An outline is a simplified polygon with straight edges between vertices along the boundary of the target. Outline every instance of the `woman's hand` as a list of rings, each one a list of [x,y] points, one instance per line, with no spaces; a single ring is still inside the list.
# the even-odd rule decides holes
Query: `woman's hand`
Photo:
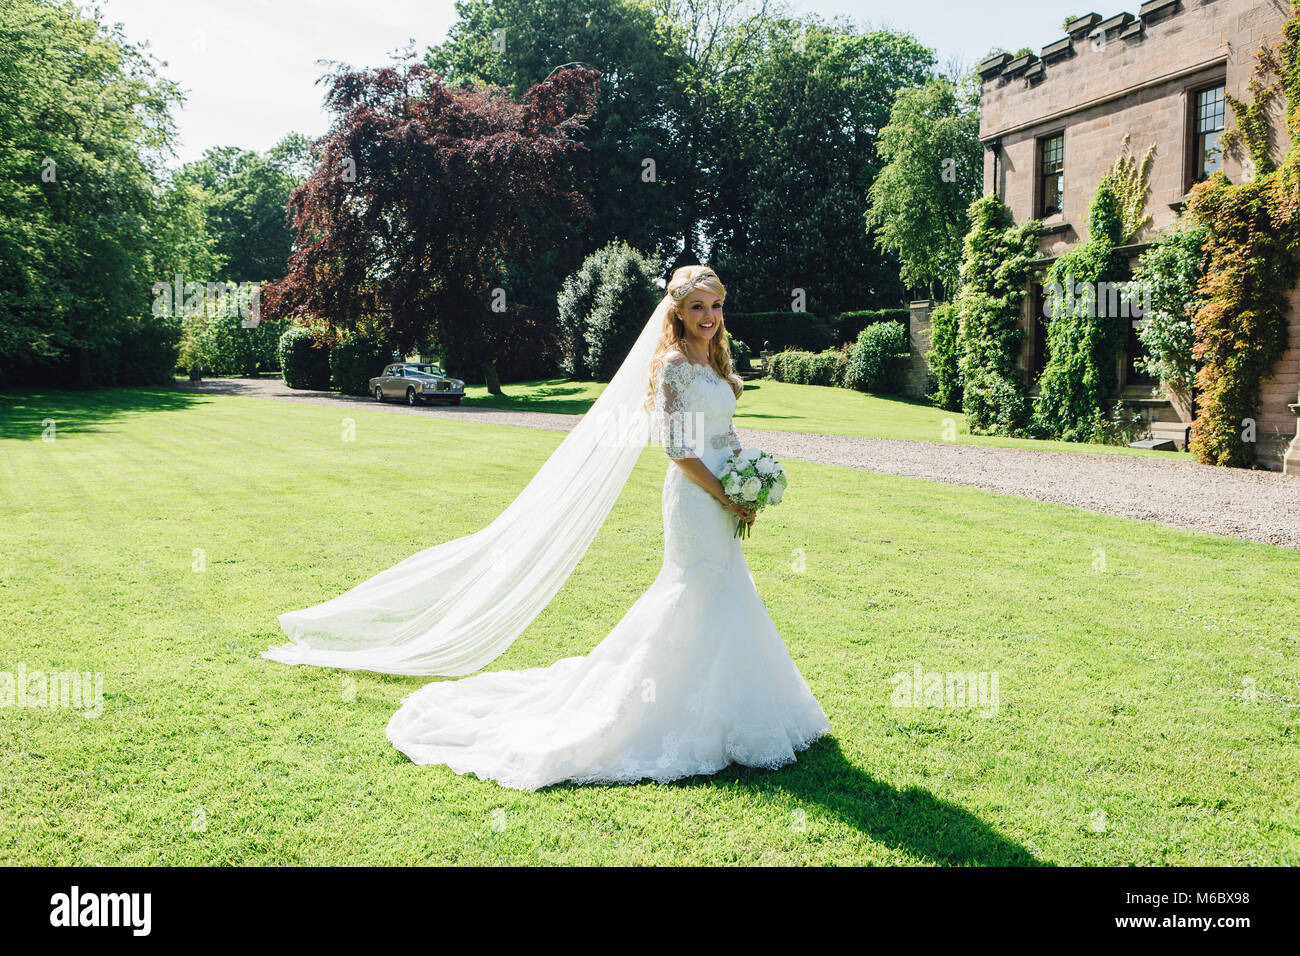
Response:
[[[728,510],[743,520],[746,524],[751,526],[757,514],[757,509],[732,500],[728,498],[725,503]]]

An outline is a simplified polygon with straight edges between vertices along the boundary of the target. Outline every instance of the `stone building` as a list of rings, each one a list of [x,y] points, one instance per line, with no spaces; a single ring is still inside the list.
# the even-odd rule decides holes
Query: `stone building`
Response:
[[[1024,311],[1025,342],[1020,360],[1032,395],[1047,358],[1042,283],[1051,261],[1086,237],[1088,209],[1101,177],[1121,154],[1124,135],[1129,134],[1129,150],[1139,161],[1154,143],[1147,209],[1152,221],[1121,250],[1133,263],[1156,235],[1178,221],[1192,185],[1220,167],[1233,183],[1250,174],[1240,159],[1222,156],[1215,147],[1223,130],[1235,123],[1224,93],[1251,102],[1247,86],[1255,66],[1254,52],[1262,44],[1279,45],[1282,25],[1292,13],[1291,0],[1149,0],[1134,13],[1089,14],[1071,22],[1067,35],[1043,46],[1038,54],[996,56],[979,65],[982,88],[981,140],[985,147],[984,192],[996,191],[1018,222],[1040,217],[1044,225]],[[1271,470],[1300,471],[1300,291],[1292,290],[1289,345],[1263,385],[1257,418],[1258,462]],[[1127,350],[1118,363],[1121,398],[1150,421],[1152,437],[1171,439],[1185,449],[1195,397],[1172,394],[1134,367],[1142,346],[1135,332],[1141,319],[1128,317]],[[1276,161],[1291,145],[1285,118],[1285,96],[1277,95],[1270,107]],[[1008,36],[1007,45],[1019,45],[1020,38]]]

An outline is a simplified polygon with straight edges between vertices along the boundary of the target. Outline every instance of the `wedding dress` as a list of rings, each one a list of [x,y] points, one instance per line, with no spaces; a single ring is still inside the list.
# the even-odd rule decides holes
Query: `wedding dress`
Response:
[[[531,790],[564,781],[583,783],[629,783],[641,780],[667,781],[718,771],[731,763],[768,768],[783,766],[830,729],[829,722],[784,645],[756,589],[735,531],[736,517],[669,460],[661,494],[665,554],[657,577],[591,654],[561,659],[548,667],[500,671],[432,683],[407,696],[386,727],[389,740],[417,764],[444,764],[459,774],[472,773],[515,789]],[[697,455],[716,476],[739,443],[731,420],[737,401],[730,385],[711,370],[673,352],[656,385],[656,417],[669,458]]]
[[[782,766],[829,729],[829,724],[778,635],[734,536],[735,516],[669,461],[663,487],[664,558],[658,577],[589,656],[565,658],[548,667],[470,675],[504,652],[561,588],[602,526],[657,423],[669,458],[695,453],[716,476],[737,441],[731,418],[737,402],[731,387],[711,370],[676,354],[656,383],[653,416],[644,408],[653,356],[673,299],[665,293],[606,388],[510,505],[487,526],[471,534],[425,548],[322,604],[277,615],[289,643],[268,648],[262,657],[287,664],[463,678],[429,684],[406,697],[386,728],[390,741],[418,764],[439,764],[523,790],[561,782],[663,781],[717,771],[731,762],[770,768]]]

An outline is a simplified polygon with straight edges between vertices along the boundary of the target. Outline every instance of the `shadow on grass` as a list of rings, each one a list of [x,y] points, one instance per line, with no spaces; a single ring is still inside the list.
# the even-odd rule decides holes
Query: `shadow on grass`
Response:
[[[41,440],[47,419],[52,419],[57,431],[76,433],[99,431],[101,426],[125,415],[143,412],[180,410],[204,402],[202,393],[177,390],[167,386],[150,387],[110,387],[79,390],[17,390],[0,393],[0,439]]]
[[[467,397],[463,400],[462,405],[518,411],[533,411],[560,414],[585,414],[594,402],[594,397],[586,396],[579,398],[567,397],[585,394],[590,383],[563,379],[552,379],[517,383],[501,383],[507,394],[500,396],[491,395]],[[529,388],[527,396],[513,396],[509,394],[512,385],[516,388]]]
[[[995,866],[1054,866],[1037,858],[1026,848],[1000,834],[971,813],[916,786],[901,790],[878,780],[849,762],[834,738],[827,735],[799,754],[797,763],[775,771],[732,765],[714,775],[692,777],[668,785],[686,788],[737,786],[761,795],[788,794],[804,805],[819,805],[877,843],[909,853],[926,864]],[[559,784],[546,791],[576,788],[575,784]]]

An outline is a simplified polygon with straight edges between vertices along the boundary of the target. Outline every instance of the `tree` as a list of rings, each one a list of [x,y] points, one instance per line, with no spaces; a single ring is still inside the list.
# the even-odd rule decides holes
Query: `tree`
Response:
[[[666,120],[677,81],[677,62],[649,7],[624,0],[464,0],[455,5],[459,17],[444,43],[429,48],[425,61],[450,86],[467,89],[490,85],[503,86],[516,98],[564,64],[579,63],[600,72],[600,88],[583,140],[589,151],[589,166],[595,175],[581,187],[594,215],[577,222],[533,217],[530,210],[520,210],[539,241],[533,254],[506,262],[504,287],[517,299],[532,303],[541,313],[554,316],[557,290],[585,254],[618,238],[642,249],[663,249],[678,236],[681,214],[677,191],[686,159],[672,152]],[[647,181],[646,160],[654,161],[654,179]]]
[[[119,28],[102,25],[96,12],[84,17],[74,7],[37,0],[7,0],[0,8],[0,165],[0,387],[7,383],[6,369],[73,361],[83,384],[91,384],[91,355],[115,343],[147,308],[160,256],[170,255],[160,237],[169,237],[162,215],[175,197],[163,196],[161,169],[174,129],[170,110],[183,99],[174,84],[158,78],[152,58],[125,40]]]
[[[304,177],[297,174],[310,166],[310,143],[298,134],[290,134],[263,157],[256,152],[229,147],[208,149],[201,159],[185,165],[177,176],[177,180],[198,186],[203,192],[208,227],[214,237],[216,251],[224,263],[222,277],[233,282],[262,282],[284,277],[294,235],[285,215],[288,200]]]
[[[326,101],[336,118],[319,145],[320,161],[289,201],[297,238],[286,277],[263,291],[263,313],[325,322],[331,330],[351,328],[369,318],[401,352],[436,342],[447,359],[482,367],[490,390],[501,393],[495,365],[495,331],[510,304],[500,284],[504,260],[536,248],[526,211],[539,218],[590,215],[590,207],[577,189],[585,172],[585,147],[577,140],[600,86],[595,70],[569,68],[528,89],[517,103],[501,87],[459,92],[448,88],[426,65],[406,63],[362,72],[340,67],[330,78]]]
[[[718,143],[726,163],[706,192],[715,199],[710,221],[718,244],[710,256],[728,282],[738,286],[735,307],[747,311],[791,309],[793,287],[807,290],[806,310],[820,315],[900,301],[904,294],[896,263],[874,249],[863,228],[869,190],[880,169],[876,133],[889,121],[890,107],[898,91],[926,81],[934,56],[911,37],[882,30],[863,34],[842,23],[775,18],[764,25],[758,50],[718,83],[720,122],[711,128],[709,142]]]
[[[978,99],[962,99],[952,81],[934,77],[923,87],[901,91],[892,108],[889,124],[880,132],[879,151],[885,166],[872,184],[866,222],[869,229],[875,231],[878,248],[896,253],[901,263],[900,279],[911,287],[929,290],[935,298],[955,295],[964,238],[969,229],[968,206],[981,194],[983,182],[983,150],[979,140]]]

